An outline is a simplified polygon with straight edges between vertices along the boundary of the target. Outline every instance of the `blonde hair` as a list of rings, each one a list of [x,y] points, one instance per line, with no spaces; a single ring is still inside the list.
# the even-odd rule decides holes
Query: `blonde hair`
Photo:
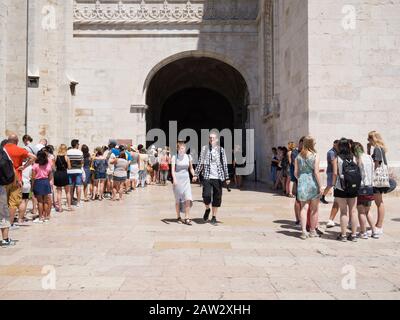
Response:
[[[296,147],[296,143],[292,142],[289,142],[288,145],[288,149],[289,151],[293,151]]]
[[[181,142],[181,141],[177,143],[177,149],[178,151],[180,147],[185,147],[186,149],[186,145],[185,142]]]
[[[306,158],[308,153],[309,152],[313,154],[316,154],[315,145],[315,140],[314,138],[310,136],[306,136],[304,139],[303,143],[303,147],[300,154],[304,158]]]
[[[67,153],[67,149],[68,149],[66,145],[65,144],[61,144],[58,149],[57,155],[61,156],[65,156]]]
[[[386,153],[388,150],[385,144],[381,135],[381,134],[376,131],[372,131],[368,134],[368,138],[371,139],[372,143],[372,144],[375,148],[375,146],[382,148]]]

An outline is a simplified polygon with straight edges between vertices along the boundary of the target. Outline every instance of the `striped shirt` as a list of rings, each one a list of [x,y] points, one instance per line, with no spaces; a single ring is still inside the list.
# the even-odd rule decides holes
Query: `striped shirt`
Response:
[[[216,166],[217,171],[215,178],[217,175],[219,180],[224,181],[229,179],[229,175],[228,171],[226,154],[223,147],[216,147],[218,148],[210,151],[209,146],[203,146],[198,163],[195,172],[195,176],[202,174],[205,180],[209,180],[213,178],[211,175],[212,170],[212,166]]]
[[[77,174],[82,173],[83,159],[83,152],[78,149],[71,149],[67,151],[67,155],[70,161],[71,165],[71,169],[68,169],[67,172],[69,174]]]

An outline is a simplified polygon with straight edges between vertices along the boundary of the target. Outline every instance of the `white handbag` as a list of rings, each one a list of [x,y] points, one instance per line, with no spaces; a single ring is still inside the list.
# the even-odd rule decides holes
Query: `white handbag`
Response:
[[[373,187],[378,188],[390,188],[389,175],[389,171],[385,156],[384,156],[381,148],[378,149],[380,150],[382,157],[382,161],[380,165],[375,169],[373,177]]]

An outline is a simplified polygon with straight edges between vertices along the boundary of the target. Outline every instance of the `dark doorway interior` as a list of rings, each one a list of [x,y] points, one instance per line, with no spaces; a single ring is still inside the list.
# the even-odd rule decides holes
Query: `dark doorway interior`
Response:
[[[229,129],[234,130],[234,118],[233,109],[228,100],[221,94],[213,90],[206,88],[187,88],[172,94],[166,101],[162,109],[161,116],[161,128],[168,134],[169,121],[177,121],[178,125],[178,132],[184,129],[189,128],[195,130],[200,138],[201,129],[219,129],[217,130]]]

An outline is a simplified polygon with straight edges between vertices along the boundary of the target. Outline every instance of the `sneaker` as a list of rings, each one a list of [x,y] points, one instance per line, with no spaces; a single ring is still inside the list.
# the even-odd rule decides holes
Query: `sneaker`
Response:
[[[320,236],[324,235],[324,231],[323,233],[319,228],[315,228],[317,229],[315,230],[318,235],[319,236]]]
[[[380,235],[375,233],[372,233],[371,236],[371,238],[375,239],[379,239],[380,237]]]
[[[203,219],[204,221],[208,221],[209,217],[209,216],[211,209],[206,209],[204,214]]]
[[[14,241],[10,238],[6,239],[8,240],[3,240],[1,241],[1,245],[2,247],[6,247],[15,245],[15,241]]]
[[[313,232],[312,230],[309,234],[310,239],[311,238],[316,238],[321,236],[317,233],[317,232],[315,229]]]
[[[376,226],[375,230],[375,234],[379,236],[382,235],[383,235],[383,228],[377,228]]]
[[[40,223],[40,224],[44,222],[40,219],[38,218],[37,218],[32,222],[35,223]]]
[[[217,221],[216,217],[213,216],[211,220],[211,224],[213,225],[217,225]]]
[[[339,234],[337,238],[337,240],[344,242],[347,242],[347,237],[348,236]]]
[[[369,237],[367,232],[363,233],[360,233],[359,238],[364,239],[368,239]]]
[[[357,236],[355,235],[350,234],[347,239],[348,240],[353,242],[357,242]]]
[[[327,202],[325,198],[326,197],[321,197],[320,200],[321,203],[325,204],[329,204],[328,200]]]
[[[309,238],[309,235],[308,234],[303,232],[300,237],[300,239],[305,240]]]
[[[11,224],[10,229],[10,230],[14,230],[19,229],[19,225],[15,223],[13,224]]]
[[[326,225],[327,228],[331,228],[336,226],[335,222],[332,220],[328,220],[327,224]]]

